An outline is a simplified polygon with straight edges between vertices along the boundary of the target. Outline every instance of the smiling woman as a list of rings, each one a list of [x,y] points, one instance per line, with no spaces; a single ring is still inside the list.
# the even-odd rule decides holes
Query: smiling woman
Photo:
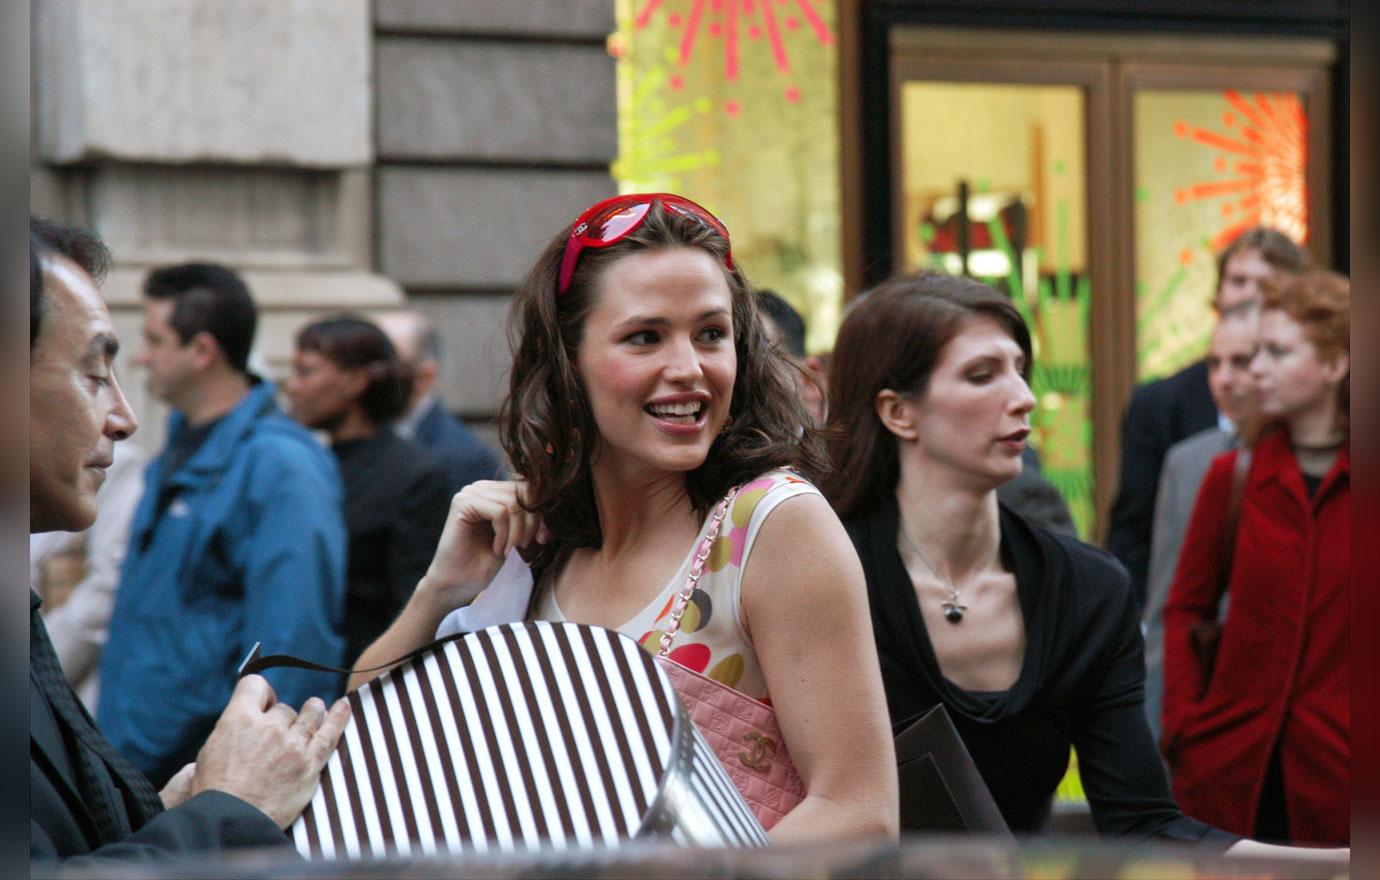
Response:
[[[867,618],[864,584],[845,532],[808,478],[821,470],[823,449],[791,376],[792,364],[765,336],[751,290],[732,258],[727,232],[708,210],[676,196],[655,194],[617,197],[595,205],[551,240],[516,293],[510,331],[515,357],[501,424],[504,446],[522,483],[475,483],[456,496],[436,558],[405,612],[359,663],[386,662],[433,638],[441,621],[485,590],[509,589],[494,573],[516,548],[529,564],[536,583],[526,604],[528,619],[565,620],[614,628],[687,668],[775,708],[782,737],[803,783],[803,800],[770,830],[775,840],[895,835],[897,820],[894,756]]]
[[[603,281],[603,294],[586,319],[585,337],[577,355],[577,368],[584,379],[588,402],[601,439],[598,460],[628,473],[641,468],[686,472],[702,463],[727,420],[737,364],[732,337],[731,296],[723,273],[712,256],[699,249],[677,248],[632,254],[610,266]]]

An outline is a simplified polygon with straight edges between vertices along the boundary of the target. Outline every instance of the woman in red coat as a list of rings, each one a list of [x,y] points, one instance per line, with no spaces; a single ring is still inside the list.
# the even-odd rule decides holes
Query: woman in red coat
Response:
[[[1315,271],[1290,278],[1266,294],[1262,308],[1260,347],[1252,363],[1260,414],[1245,481],[1229,583],[1230,605],[1210,676],[1193,650],[1190,632],[1195,623],[1215,621],[1221,597],[1219,571],[1237,451],[1216,458],[1200,490],[1165,611],[1165,677],[1162,744],[1173,774],[1173,791],[1184,812],[1232,832],[1267,839],[1332,845],[1349,843],[1350,808],[1349,671],[1348,637],[1350,581],[1349,388],[1349,282],[1334,273]]]

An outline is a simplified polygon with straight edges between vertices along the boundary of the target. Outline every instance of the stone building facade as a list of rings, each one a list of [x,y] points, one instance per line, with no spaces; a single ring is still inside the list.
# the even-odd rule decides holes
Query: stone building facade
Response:
[[[145,394],[131,355],[138,349],[140,282],[150,266],[192,259],[220,260],[243,271],[262,310],[256,362],[273,378],[284,376],[295,330],[312,317],[340,310],[372,311],[408,303],[435,318],[447,344],[442,393],[450,405],[491,438],[509,363],[503,323],[510,293],[545,240],[587,204],[616,190],[607,168],[617,150],[614,62],[604,47],[615,17],[609,0],[31,0],[31,210],[94,227],[111,245],[118,261],[105,289],[125,344],[122,376],[143,424],[138,440],[149,450],[161,446],[165,411]]]

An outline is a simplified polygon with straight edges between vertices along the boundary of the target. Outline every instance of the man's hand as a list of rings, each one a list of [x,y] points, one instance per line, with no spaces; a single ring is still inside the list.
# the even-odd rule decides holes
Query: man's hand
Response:
[[[165,809],[172,809],[182,804],[190,798],[192,781],[197,764],[193,762],[186,765],[173,776],[159,793],[160,799]]]
[[[262,676],[250,675],[241,678],[218,722],[196,758],[190,788],[191,796],[212,788],[239,797],[264,812],[285,830],[302,812],[317,788],[320,774],[342,733],[349,714],[348,700],[340,699],[327,713],[323,701],[314,697],[307,700],[300,713],[277,701],[272,688]]]

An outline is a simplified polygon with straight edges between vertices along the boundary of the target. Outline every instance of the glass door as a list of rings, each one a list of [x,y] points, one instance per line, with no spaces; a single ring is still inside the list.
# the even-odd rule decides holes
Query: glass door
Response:
[[[1119,101],[1130,122],[1125,161],[1131,168],[1134,234],[1126,257],[1136,301],[1136,375],[1139,382],[1172,373],[1202,356],[1213,324],[1210,306],[1217,281],[1216,255],[1244,230],[1261,225],[1275,228],[1307,247],[1324,266],[1330,249],[1327,206],[1327,82],[1318,69],[1243,69],[1235,67],[1138,63],[1122,65],[1117,73]]]
[[[1098,279],[1093,267],[1110,265],[1110,241],[1089,231],[1094,190],[1104,200],[1105,175],[1094,172],[1106,165],[1109,148],[1105,126],[1089,123],[1106,117],[1108,72],[1097,64],[1038,65],[1013,61],[979,61],[929,52],[896,65],[894,111],[896,120],[893,252],[900,271],[927,269],[971,276],[1007,293],[1030,326],[1035,353],[1032,389],[1037,399],[1031,442],[1040,454],[1044,474],[1064,495],[1081,533],[1089,536],[1095,521],[1092,412],[1093,372],[1089,336],[1099,289],[1105,290],[1107,278]]]

